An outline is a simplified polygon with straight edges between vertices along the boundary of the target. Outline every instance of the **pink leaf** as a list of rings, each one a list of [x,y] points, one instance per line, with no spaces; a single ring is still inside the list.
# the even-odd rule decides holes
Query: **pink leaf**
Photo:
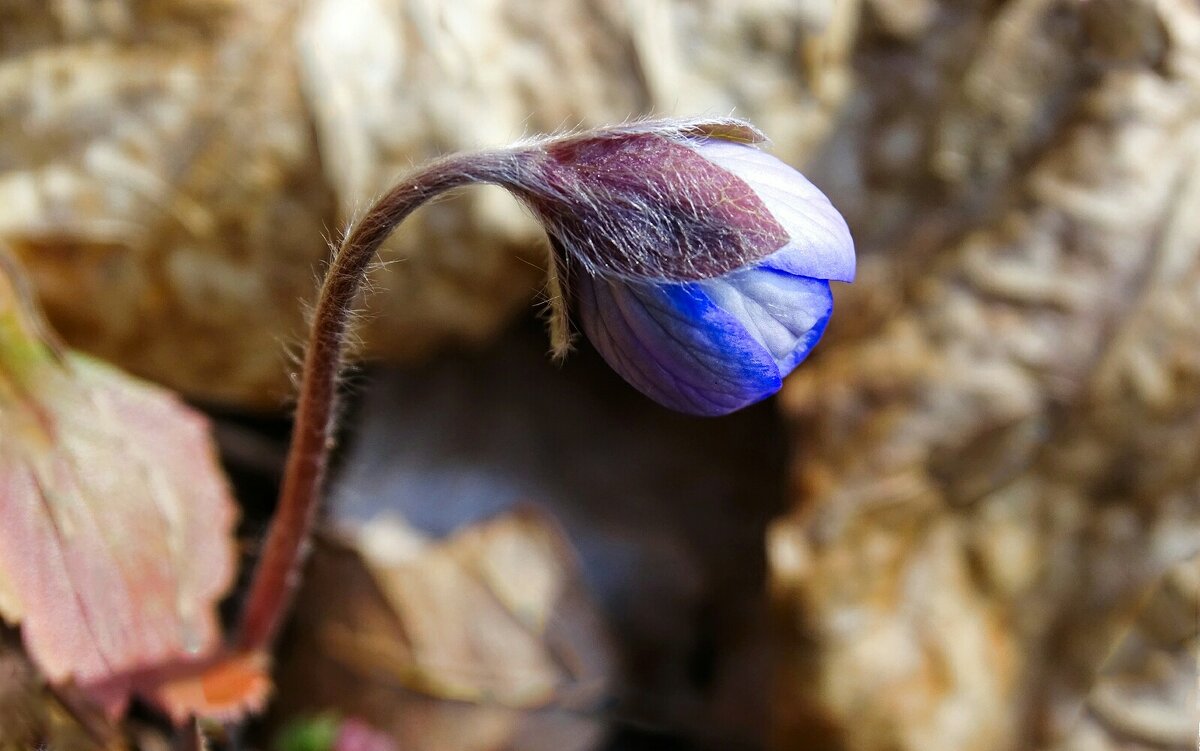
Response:
[[[215,605],[233,582],[235,559],[231,536],[236,517],[235,506],[218,465],[206,421],[165,390],[140,382],[84,356],[61,353],[49,340],[14,268],[0,264],[0,616],[21,626],[26,650],[47,678],[57,684],[72,682],[113,715],[121,713],[132,691],[146,689],[145,675],[210,658],[221,644]]]

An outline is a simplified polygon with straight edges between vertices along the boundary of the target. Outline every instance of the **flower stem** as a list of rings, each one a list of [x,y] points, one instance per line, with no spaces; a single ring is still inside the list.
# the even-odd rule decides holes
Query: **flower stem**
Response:
[[[405,179],[378,200],[342,239],[323,282],[317,302],[304,363],[293,432],[278,504],[242,610],[236,647],[247,651],[269,649],[288,613],[312,533],[334,437],[338,395],[337,390],[354,304],[376,251],[396,227],[418,207],[441,193],[466,185],[484,182],[509,184],[517,155],[513,152],[486,152],[449,157],[434,163]]]

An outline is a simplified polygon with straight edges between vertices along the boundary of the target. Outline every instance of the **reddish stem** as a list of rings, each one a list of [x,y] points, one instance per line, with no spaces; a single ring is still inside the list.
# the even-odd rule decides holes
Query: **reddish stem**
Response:
[[[332,446],[338,396],[337,385],[354,305],[370,264],[381,244],[402,221],[418,207],[443,192],[468,184],[484,182],[509,183],[516,155],[512,152],[488,152],[479,154],[457,155],[436,162],[404,180],[377,201],[344,237],[333,258],[319,294],[304,363],[295,422],[278,504],[244,604],[236,646],[245,650],[269,649],[288,613],[310,540]]]

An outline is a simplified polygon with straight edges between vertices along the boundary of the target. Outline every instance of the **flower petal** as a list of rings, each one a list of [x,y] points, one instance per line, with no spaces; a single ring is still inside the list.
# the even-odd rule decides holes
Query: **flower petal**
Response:
[[[799,276],[774,268],[770,258],[756,267],[699,283],[715,303],[739,320],[748,332],[772,354],[784,377],[805,358],[824,332],[832,311],[833,301],[829,283],[825,280]]]
[[[799,276],[850,282],[855,276],[855,259],[853,239],[843,218],[823,193],[800,173],[777,158],[755,147],[718,139],[706,139],[692,143],[694,149],[716,165],[731,172],[750,186],[790,237],[790,242],[775,254],[775,267]]]
[[[698,283],[655,283],[615,281],[582,274],[576,279],[581,322],[586,334],[612,368],[638,390],[666,407],[687,413],[712,416],[727,414],[769,396],[780,388],[782,381],[776,358],[732,315],[718,306]]]

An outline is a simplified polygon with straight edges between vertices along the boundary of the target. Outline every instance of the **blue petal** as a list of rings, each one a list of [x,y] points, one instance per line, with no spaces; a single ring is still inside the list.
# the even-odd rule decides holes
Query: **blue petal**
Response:
[[[580,274],[575,288],[579,296],[581,324],[586,334],[612,368],[639,391],[663,405],[682,412],[711,416],[727,414],[775,393],[783,383],[774,357],[750,335],[737,319],[716,305],[696,283],[654,283],[616,281]]]
[[[690,414],[724,415],[774,394],[781,387],[782,377],[803,360],[824,331],[832,309],[832,298],[827,281],[796,276],[764,264],[701,282],[654,284],[597,278],[582,274],[577,281],[581,322],[586,334],[612,367],[635,388],[665,406]]]
[[[855,256],[853,240],[844,219],[823,193],[800,173],[777,158],[753,146],[717,139],[707,139],[696,142],[693,147],[704,157],[735,175],[751,187],[789,236],[790,242],[775,253],[778,267],[793,274],[822,279],[851,282],[855,275]]]

